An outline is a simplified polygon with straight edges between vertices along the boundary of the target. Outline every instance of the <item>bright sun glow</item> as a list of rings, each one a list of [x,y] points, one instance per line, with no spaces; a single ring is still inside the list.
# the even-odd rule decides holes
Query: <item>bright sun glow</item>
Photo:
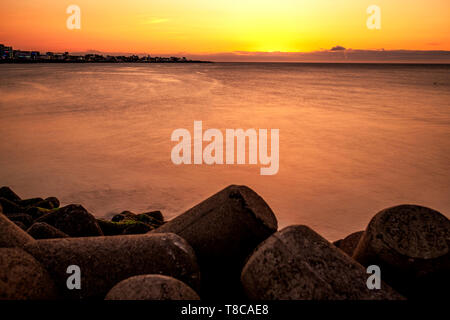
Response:
[[[99,1],[77,0],[76,4],[81,8],[81,30],[67,30],[65,22],[67,18],[66,9],[68,3],[56,0],[21,0],[2,0],[0,4],[0,42],[24,49],[81,51],[91,49],[113,52],[125,51],[162,53],[177,52],[203,53],[239,51],[312,51],[339,45],[349,48],[368,49],[380,48],[393,49],[450,50],[450,20],[448,16],[450,1],[446,0],[378,0],[382,15],[382,29],[375,31],[366,28],[367,8],[372,2],[357,0],[302,0],[280,0],[276,1],[262,0],[193,0],[188,2],[180,0],[157,0]]]

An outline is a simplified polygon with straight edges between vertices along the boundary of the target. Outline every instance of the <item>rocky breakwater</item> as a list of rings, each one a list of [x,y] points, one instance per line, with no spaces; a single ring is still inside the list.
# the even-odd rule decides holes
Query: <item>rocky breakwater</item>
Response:
[[[166,293],[166,283],[154,286],[149,297],[158,298],[157,290],[161,291],[159,296],[168,299],[175,299],[196,297],[195,291],[200,287],[200,275],[194,251],[186,241],[173,233],[144,234],[164,223],[162,215],[159,211],[137,214],[127,211],[113,217],[111,221],[97,219],[82,206],[74,204],[59,208],[59,201],[54,197],[43,200],[39,198],[23,200],[8,187],[2,187],[0,191],[0,202],[5,205],[6,211],[0,205],[0,265],[2,269],[0,276],[0,299],[104,299],[111,288],[130,277],[135,285],[139,281],[143,286],[151,279],[157,279],[159,284],[163,275],[172,280],[163,279],[174,288],[181,287],[179,283],[188,288],[185,295],[175,294],[175,290]],[[75,265],[79,273],[79,287],[68,287],[68,280]],[[27,217],[27,223],[16,219],[19,214]],[[140,275],[150,276],[142,278],[131,278]],[[121,290],[115,289],[115,296]],[[126,299],[128,295],[121,295]]]
[[[300,225],[290,226],[278,231],[276,217],[266,202],[249,187],[231,185],[166,223],[160,211],[135,214],[129,211],[114,215],[110,221],[96,218],[80,205],[70,205],[60,208],[57,198],[36,198],[23,200],[7,187],[0,188],[0,202],[4,210],[0,215],[0,299],[41,299],[178,300],[281,300],[288,299],[325,300],[365,300],[448,297],[450,230],[449,220],[437,211],[419,206],[404,205],[386,209],[375,215],[364,231],[355,233],[333,244],[308,227]],[[380,288],[368,286],[368,267],[378,266],[381,271]],[[74,265],[81,271],[80,288],[69,288],[68,280],[71,275],[68,268]]]

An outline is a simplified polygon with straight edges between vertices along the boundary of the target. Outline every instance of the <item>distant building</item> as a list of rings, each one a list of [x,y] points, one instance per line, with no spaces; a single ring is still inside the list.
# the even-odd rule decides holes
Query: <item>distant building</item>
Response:
[[[31,51],[31,59],[34,60],[38,60],[40,57],[40,52],[38,51]]]
[[[13,57],[13,48],[9,46],[9,47],[2,44],[0,44],[0,59],[12,59]]]
[[[189,62],[199,62],[189,60],[184,57],[181,58],[177,57],[153,57],[149,55],[137,56],[139,55],[121,56],[115,56],[109,55],[105,56],[98,54],[89,54],[76,56],[74,55],[70,55],[68,51],[63,53],[47,52],[43,55],[38,51],[33,51],[13,50],[13,48],[0,43],[0,59],[3,63],[6,62],[101,62],[120,63],[124,62],[129,63],[163,63],[170,62],[168,63]]]
[[[28,51],[14,50],[14,58],[20,60],[31,60],[31,51]]]

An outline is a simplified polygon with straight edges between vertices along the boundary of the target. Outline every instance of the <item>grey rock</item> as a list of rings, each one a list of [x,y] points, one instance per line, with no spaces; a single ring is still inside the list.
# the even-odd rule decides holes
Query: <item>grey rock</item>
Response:
[[[139,275],[127,279],[120,282],[112,288],[106,296],[105,300],[199,300],[199,297],[196,292],[184,283],[172,277],[160,275]]]
[[[243,287],[248,297],[253,300],[344,300],[403,299],[400,295],[383,283],[380,290],[368,290],[366,283],[368,276],[364,267],[306,226],[290,226],[274,234],[262,243],[249,258],[242,272],[241,279]]]
[[[0,300],[42,300],[55,299],[58,297],[55,285],[46,270],[30,255],[24,251],[18,248],[0,248]]]
[[[110,236],[37,240],[31,244],[25,246],[25,250],[35,257],[51,274],[63,297],[71,299],[83,299],[92,298],[103,299],[109,290],[117,283],[132,276],[144,274],[162,274],[174,277],[188,284],[193,288],[197,288],[199,284],[199,271],[194,252],[185,240],[174,234],[145,234],[143,235]],[[81,290],[68,290],[66,286],[68,276],[66,272],[69,265],[76,265],[80,267],[81,273]]]
[[[400,205],[383,210],[373,217],[353,254],[353,258],[365,266],[372,265],[378,265],[381,269],[383,279],[399,292],[409,298],[441,299],[448,295],[448,289],[450,285],[450,221],[442,214],[429,208],[415,205]]]
[[[35,239],[46,239],[61,238],[65,238],[69,237],[68,235],[52,226],[46,223],[42,222],[36,222],[27,230],[28,234],[34,238]]]
[[[241,294],[240,283],[240,272],[247,257],[257,245],[277,230],[277,221],[271,209],[261,197],[248,187],[232,185],[226,188],[151,232],[173,232],[186,239],[196,252],[202,275],[202,284],[201,297],[208,299],[235,298]]]

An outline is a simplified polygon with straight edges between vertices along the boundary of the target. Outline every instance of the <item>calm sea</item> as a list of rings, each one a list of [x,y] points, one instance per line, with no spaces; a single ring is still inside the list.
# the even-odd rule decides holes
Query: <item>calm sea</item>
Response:
[[[64,203],[81,203],[97,217],[108,217],[119,211],[161,210],[166,217],[173,217],[230,184],[246,184],[260,194],[274,210],[281,227],[292,224],[307,224],[331,241],[364,228],[375,213],[386,207],[404,203],[422,204],[450,215],[450,66],[259,64],[216,64],[70,64],[0,65],[0,184],[10,186],[23,197],[56,196]],[[260,176],[259,165],[175,166],[171,161],[171,132],[178,128],[187,128],[192,134],[194,120],[202,120],[204,129],[280,129],[280,169],[276,176]]]

